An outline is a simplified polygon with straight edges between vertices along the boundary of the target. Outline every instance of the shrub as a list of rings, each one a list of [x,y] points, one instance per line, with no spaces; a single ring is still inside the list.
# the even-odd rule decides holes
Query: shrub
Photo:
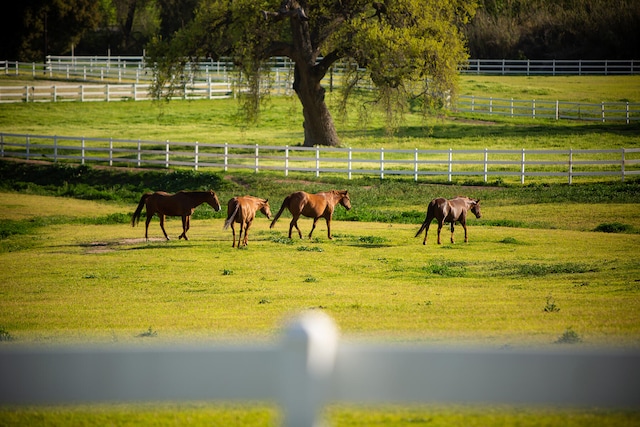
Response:
[[[613,233],[621,233],[630,232],[633,227],[627,224],[616,222],[612,223],[604,223],[600,224],[596,227],[592,230],[598,232]]]

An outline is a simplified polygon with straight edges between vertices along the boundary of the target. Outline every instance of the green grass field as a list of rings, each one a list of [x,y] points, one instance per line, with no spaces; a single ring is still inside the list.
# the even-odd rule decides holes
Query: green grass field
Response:
[[[84,170],[79,176],[62,169],[45,172],[3,162],[0,201],[0,345],[90,343],[138,344],[230,340],[234,342],[274,340],[286,315],[302,310],[321,309],[334,318],[346,340],[374,340],[388,343],[475,344],[499,348],[551,348],[638,347],[640,343],[640,270],[636,254],[640,239],[638,181],[567,185],[544,183],[526,186],[426,185],[403,180],[312,178],[248,173],[167,175],[164,181],[145,175],[151,183],[203,186],[202,176],[214,183],[223,205],[231,196],[247,193],[270,198],[273,213],[286,193],[298,189],[349,188],[354,208],[348,213],[338,206],[332,229],[335,240],[327,240],[325,223],[320,222],[312,240],[286,239],[289,217],[285,214],[272,230],[263,215],[257,215],[246,249],[231,249],[231,231],[221,229],[226,209],[215,215],[207,205],[196,210],[187,242],[176,240],[181,228],[179,219],[168,220],[167,230],[173,241],[164,241],[156,218],[149,227],[150,241],[144,242],[144,224],[133,228],[127,221],[145,184],[133,175],[113,177],[107,172]],[[300,107],[292,100],[274,98],[260,125],[239,128],[233,101],[169,103],[160,110],[153,103],[79,103],[0,105],[0,130],[8,132],[209,141],[300,143]],[[366,129],[354,123],[339,123],[344,144],[356,146],[430,147],[439,145],[461,147],[580,147],[639,146],[638,126],[503,120],[486,123],[456,115],[424,121],[411,115],[396,137],[386,137],[379,120]],[[459,426],[640,426],[639,412],[585,408],[473,407],[450,405],[395,406],[368,408],[332,405],[326,413],[331,425]],[[276,425],[278,410],[268,405],[230,405],[195,402],[168,405],[146,404],[0,408],[0,425]],[[456,244],[448,244],[448,228],[443,229],[443,246],[435,245],[436,227],[432,224],[426,247],[415,236],[429,199],[438,195],[449,197],[461,193],[482,199],[483,218],[469,220],[469,243],[464,244],[462,227],[456,227]],[[515,87],[523,84],[552,87],[548,80],[507,79],[500,85]],[[304,234],[310,230],[311,220],[299,221]]]

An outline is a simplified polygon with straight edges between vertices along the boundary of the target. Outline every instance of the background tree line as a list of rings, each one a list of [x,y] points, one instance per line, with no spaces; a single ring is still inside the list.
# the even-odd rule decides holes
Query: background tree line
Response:
[[[469,53],[472,58],[545,59],[549,58],[566,59],[638,59],[640,54],[640,0],[480,0],[476,15],[463,29],[468,41]],[[47,54],[66,55],[73,50],[76,55],[106,54],[109,50],[112,55],[140,55],[149,41],[157,36],[167,39],[194,18],[199,0],[27,0],[13,4],[5,14],[5,21],[1,27],[0,59],[41,62]]]

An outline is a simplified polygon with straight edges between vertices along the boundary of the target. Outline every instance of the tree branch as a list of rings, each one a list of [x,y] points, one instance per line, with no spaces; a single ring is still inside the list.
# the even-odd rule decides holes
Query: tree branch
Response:
[[[263,16],[266,21],[271,17],[278,21],[289,17],[303,21],[310,21],[304,10],[295,0],[283,0],[281,4],[280,8],[277,12],[267,11],[262,11]]]

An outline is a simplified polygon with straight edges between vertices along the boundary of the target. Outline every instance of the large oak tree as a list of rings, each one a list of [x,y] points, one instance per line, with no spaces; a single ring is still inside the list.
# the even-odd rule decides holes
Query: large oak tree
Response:
[[[422,98],[425,106],[433,94],[453,94],[458,68],[468,58],[461,28],[475,14],[476,0],[310,0],[203,0],[196,12],[194,20],[168,40],[159,41],[148,48],[157,67],[157,90],[170,85],[184,75],[188,62],[205,57],[230,57],[242,72],[251,96],[247,99],[246,110],[255,114],[260,104],[259,99],[264,90],[261,86],[265,60],[278,56],[289,57],[294,63],[294,90],[303,106],[304,126],[304,146],[337,145],[339,141],[332,117],[325,101],[325,89],[320,82],[337,60],[350,65],[352,70],[363,70],[379,91],[388,112],[392,115],[397,105],[388,101],[412,96]]]

